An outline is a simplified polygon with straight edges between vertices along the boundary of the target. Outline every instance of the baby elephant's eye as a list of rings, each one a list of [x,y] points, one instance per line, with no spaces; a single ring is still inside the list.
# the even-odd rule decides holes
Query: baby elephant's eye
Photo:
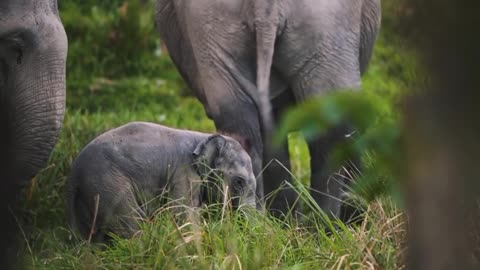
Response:
[[[238,177],[238,176],[233,179],[233,189],[237,192],[242,192],[245,185],[246,185],[246,180],[242,177]]]

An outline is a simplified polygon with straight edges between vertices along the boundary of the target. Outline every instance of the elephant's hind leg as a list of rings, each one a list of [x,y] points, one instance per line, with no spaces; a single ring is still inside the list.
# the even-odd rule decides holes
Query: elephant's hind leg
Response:
[[[328,164],[331,160],[331,156],[336,146],[345,141],[345,134],[352,130],[344,126],[339,126],[328,132],[326,136],[321,136],[313,140],[308,143],[311,159],[311,194],[322,210],[333,217],[349,219],[349,217],[343,216],[342,207],[345,191],[353,180],[351,178],[353,174],[350,172],[358,166],[357,160],[352,161],[353,167],[348,164],[343,167],[339,166],[331,166],[334,164]],[[352,209],[343,207],[343,211]]]
[[[279,217],[290,213],[294,214],[298,209],[298,195],[291,186],[293,183],[288,145],[288,138],[285,138],[284,143],[277,147],[273,147],[267,151],[267,149],[264,149],[264,185],[266,201],[266,206],[273,215]],[[290,89],[286,89],[279,96],[272,100],[272,107],[275,124],[279,122],[283,113],[291,104],[294,99]]]
[[[257,178],[257,188],[256,195],[258,199],[257,208],[262,209],[264,208],[263,201],[264,198],[262,170],[263,144],[257,109],[253,103],[246,102],[232,98],[227,98],[229,99],[222,100],[218,111],[211,115],[219,132],[228,134],[234,137],[239,137],[247,140],[250,147],[250,149],[246,149],[252,160],[252,164],[254,173]]]
[[[108,173],[110,181],[103,181],[104,187],[104,192],[99,195],[98,217],[102,219],[101,221],[102,227],[98,228],[104,233],[105,242],[111,240],[110,233],[112,233],[122,238],[132,238],[140,229],[140,221],[146,217],[138,202],[136,196],[140,191],[135,189],[128,177],[121,172],[113,168],[109,175]]]
[[[353,89],[357,90],[361,88],[361,81],[358,60],[358,52],[351,51],[354,50],[346,46],[341,48],[343,52],[333,53],[327,53],[321,48],[314,48],[311,57],[306,57],[298,70],[293,70],[283,67],[282,73],[290,75],[290,83],[297,103],[302,103],[316,97],[324,96],[335,91],[346,89]],[[327,164],[329,157],[331,157],[335,147],[345,140],[347,134],[351,133],[348,123],[346,123],[327,131],[325,135],[314,139],[308,142],[311,160],[311,195],[324,211],[334,217],[339,217],[342,203],[341,197],[345,183],[344,179],[345,175],[335,175],[334,173],[339,171],[340,167],[332,167]]]
[[[138,204],[135,196],[133,192],[128,192],[121,196],[121,201],[119,201],[115,208],[115,214],[109,223],[111,232],[123,238],[131,238],[137,233],[141,230],[140,222],[146,218],[144,213],[141,208]]]

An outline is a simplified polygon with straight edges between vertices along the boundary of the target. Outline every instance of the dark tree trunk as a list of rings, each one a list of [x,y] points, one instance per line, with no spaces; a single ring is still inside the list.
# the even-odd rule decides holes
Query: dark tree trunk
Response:
[[[404,109],[404,120],[405,142],[407,156],[407,204],[410,221],[409,234],[409,269],[433,270],[452,269],[480,269],[479,240],[480,156],[480,38],[479,2],[466,0],[406,0],[411,3],[414,14],[405,25],[405,29],[417,31],[408,35],[414,45],[420,50],[432,80],[428,88],[423,92],[407,99]]]

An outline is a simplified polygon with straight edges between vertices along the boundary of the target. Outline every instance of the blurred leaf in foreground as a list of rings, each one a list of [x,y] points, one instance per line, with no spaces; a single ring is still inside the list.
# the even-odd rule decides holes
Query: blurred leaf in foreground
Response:
[[[275,144],[279,145],[290,131],[299,131],[303,133],[306,140],[308,141],[316,137],[324,135],[330,130],[337,126],[347,123],[354,127],[353,140],[348,140],[337,147],[335,152],[330,158],[334,164],[343,164],[349,157],[356,156],[362,157],[364,166],[362,173],[353,188],[361,197],[369,201],[387,193],[394,196],[400,204],[399,188],[395,180],[401,173],[399,169],[403,155],[401,149],[399,120],[390,113],[383,104],[385,100],[373,95],[369,95],[363,92],[342,91],[338,93],[310,100],[288,111],[281,122],[277,133],[274,139]]]

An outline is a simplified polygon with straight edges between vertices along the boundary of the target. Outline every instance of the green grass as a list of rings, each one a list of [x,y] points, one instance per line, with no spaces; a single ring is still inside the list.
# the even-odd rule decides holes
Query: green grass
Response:
[[[117,239],[110,248],[100,249],[76,238],[66,226],[65,183],[72,162],[82,148],[91,140],[104,131],[132,121],[150,121],[175,127],[210,132],[214,132],[214,125],[206,116],[201,104],[186,92],[184,84],[167,56],[158,53],[162,47],[152,24],[147,23],[153,14],[148,6],[132,5],[136,1],[105,1],[105,6],[92,6],[97,1],[88,1],[83,6],[67,0],[62,5],[62,17],[70,38],[67,108],[62,135],[46,168],[39,173],[25,193],[24,220],[20,226],[29,233],[24,238],[26,264],[36,269],[301,269],[399,269],[403,266],[404,216],[388,196],[366,196],[358,202],[366,210],[364,222],[357,226],[347,227],[340,222],[323,220],[322,215],[311,203],[306,189],[299,185],[304,203],[311,213],[306,218],[307,227],[281,222],[267,216],[253,215],[246,219],[237,213],[226,212],[221,215],[217,210],[207,210],[210,217],[197,227],[176,225],[167,211],[162,211],[152,219],[143,223],[143,234],[131,240]],[[379,97],[388,118],[396,115],[394,107],[398,93],[409,87],[415,76],[412,59],[391,35],[382,34],[377,45],[374,57],[364,80],[364,94]],[[292,160],[292,172],[298,182],[308,186],[310,175],[308,150],[300,134],[294,133],[289,137]],[[378,166],[374,156],[366,164],[375,171],[372,177],[388,180],[391,176]],[[325,227],[333,226],[343,228],[331,235],[325,234]],[[125,2],[132,4],[127,13],[117,8]],[[375,189],[374,194],[385,194]],[[125,28],[129,23],[134,26]]]
[[[131,240],[117,239],[112,247],[105,249],[91,246],[74,238],[68,241],[69,233],[64,229],[59,227],[43,237],[43,251],[30,258],[35,267],[49,269],[63,269],[67,268],[84,269],[259,269],[264,268],[281,269],[366,269],[372,267],[386,269],[400,269],[399,259],[404,232],[401,227],[403,221],[396,208],[384,201],[372,203],[367,213],[365,221],[362,225],[354,228],[348,228],[342,225],[343,231],[328,236],[321,226],[308,230],[282,223],[260,215],[251,215],[246,220],[244,216],[229,212],[222,218],[215,214],[199,227],[188,225],[177,226],[167,210],[157,214],[153,220],[146,221],[143,225],[143,233]],[[379,222],[384,223],[378,227]]]

